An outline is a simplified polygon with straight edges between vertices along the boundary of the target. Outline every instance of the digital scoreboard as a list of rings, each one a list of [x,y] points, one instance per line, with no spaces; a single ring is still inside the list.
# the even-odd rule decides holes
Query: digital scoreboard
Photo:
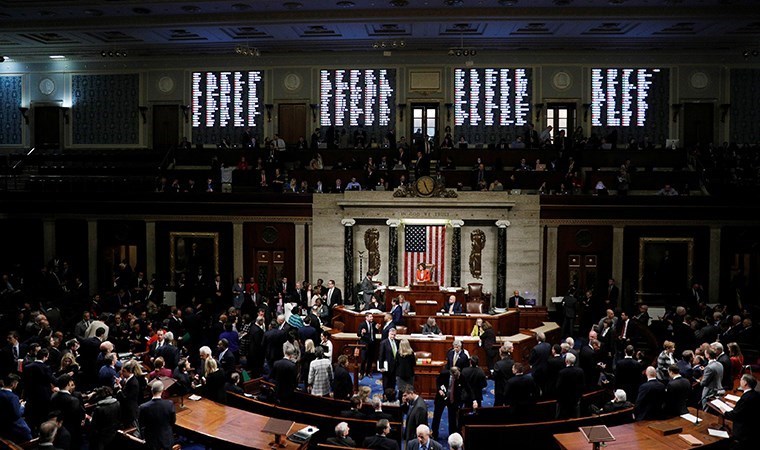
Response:
[[[365,127],[371,129],[382,129],[395,126],[395,100],[396,69],[322,69],[320,73],[320,109],[319,114],[321,127],[333,126],[339,128]]]
[[[650,119],[650,110],[654,107],[667,107],[668,101],[667,96],[657,95],[664,88],[667,93],[668,79],[668,70],[653,68],[592,68],[591,73],[591,118],[593,127],[644,127]]]

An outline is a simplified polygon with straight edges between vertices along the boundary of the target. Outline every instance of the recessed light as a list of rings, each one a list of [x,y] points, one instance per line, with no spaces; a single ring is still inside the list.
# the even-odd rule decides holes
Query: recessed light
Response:
[[[52,59],[65,59],[65,56],[63,55],[50,55],[49,58]]]

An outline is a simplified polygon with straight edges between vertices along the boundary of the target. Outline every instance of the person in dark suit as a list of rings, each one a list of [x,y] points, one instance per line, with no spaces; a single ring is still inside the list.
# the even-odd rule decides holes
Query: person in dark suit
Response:
[[[96,404],[91,414],[90,428],[88,432],[90,444],[90,450],[104,450],[110,446],[116,435],[119,427],[120,409],[119,402],[113,396],[113,391],[109,386],[95,389],[101,399]]]
[[[565,367],[559,371],[557,380],[556,389],[558,402],[557,405],[557,418],[562,419],[577,418],[580,414],[580,401],[584,388],[584,370],[575,366],[575,356],[569,352],[565,358]]]
[[[263,317],[257,317],[255,321],[249,329],[250,341],[247,362],[247,367],[251,374],[252,378],[257,378],[261,376],[263,372],[265,356],[263,345],[264,331],[265,321]]]
[[[218,356],[217,354],[218,363],[220,367],[226,374],[230,374],[235,371],[236,359],[234,354],[229,348],[229,343],[226,338],[223,338],[218,341],[217,346]]]
[[[508,307],[511,308],[515,308],[519,306],[520,305],[525,305],[525,301],[524,297],[520,296],[520,294],[518,290],[513,291],[513,296],[508,299]]]
[[[51,398],[51,410],[59,411],[64,426],[71,435],[71,448],[81,448],[83,434],[82,423],[85,417],[84,405],[79,393],[75,393],[75,383],[73,378],[68,374],[64,374],[56,380],[56,385],[59,389]]]
[[[487,380],[485,372],[479,366],[479,358],[474,354],[470,359],[470,366],[462,370],[461,378],[462,382],[465,387],[464,391],[463,404],[467,407],[477,408],[482,406],[483,398],[483,391],[487,386]]]
[[[327,443],[332,445],[344,447],[356,447],[356,443],[354,441],[349,435],[350,428],[346,422],[339,422],[335,428],[335,436],[327,439]]]
[[[329,306],[342,305],[343,303],[342,293],[340,289],[335,286],[335,280],[328,280],[327,285],[327,303]]]
[[[402,404],[407,405],[408,409],[404,432],[404,440],[408,441],[416,436],[416,431],[419,426],[424,425],[427,429],[428,421],[428,411],[424,399],[416,393],[412,385],[408,385],[402,395]]]
[[[487,361],[487,366],[489,370],[492,370],[494,366],[494,361],[498,353],[498,349],[495,348],[496,340],[496,334],[494,329],[490,322],[486,321],[483,324],[483,332],[480,336],[480,340],[479,344],[483,349],[486,355]]]
[[[545,375],[546,379],[544,385],[540,385],[542,392],[542,396],[545,398],[556,398],[557,381],[559,376],[559,372],[566,367],[565,361],[565,357],[562,352],[562,348],[560,344],[554,344],[552,347],[552,351],[551,356],[547,362]]]
[[[502,406],[506,404],[505,396],[508,380],[513,376],[512,369],[514,362],[511,356],[513,345],[510,341],[504,343],[499,349],[500,360],[495,363],[492,375],[494,382],[494,406]]]
[[[435,440],[431,438],[431,431],[427,425],[422,424],[415,429],[416,435],[416,439],[407,440],[406,450],[442,450],[442,445]]]
[[[639,388],[635,404],[634,415],[636,421],[659,419],[662,417],[662,410],[666,392],[665,385],[656,379],[656,369],[650,365],[646,370],[647,381],[639,386]]]
[[[47,364],[48,350],[45,348],[38,350],[34,361],[26,365],[23,372],[23,378],[26,403],[26,408],[25,415],[28,425],[34,430],[45,420],[49,409],[52,392],[52,387],[56,381],[49,366]]]
[[[733,426],[732,437],[736,442],[738,450],[748,450],[757,446],[758,438],[760,438],[760,427],[757,426],[760,421],[760,393],[756,392],[757,381],[751,374],[744,374],[740,379],[740,387],[744,392],[733,410],[724,413],[726,419],[733,421]]]
[[[578,301],[575,295],[575,287],[571,286],[568,290],[567,294],[563,297],[561,304],[563,311],[563,321],[562,332],[564,337],[573,336],[576,316],[576,308]]]
[[[383,340],[380,345],[380,349],[378,363],[380,365],[379,369],[382,373],[383,390],[390,388],[395,388],[396,384],[396,366],[398,359],[398,351],[399,343],[396,339],[396,328],[390,328],[387,339]]]
[[[389,419],[379,419],[376,425],[376,434],[372,436],[368,436],[363,440],[362,445],[363,448],[378,450],[399,450],[399,444],[394,440],[387,437],[391,430]]]
[[[284,330],[280,328],[279,317],[277,323],[270,324],[270,329],[263,334],[262,341],[262,346],[264,351],[265,359],[270,370],[271,370],[275,362],[279,360],[284,356],[283,351],[283,345],[287,340],[287,334]],[[284,322],[284,316],[282,316],[283,324]],[[260,351],[257,348],[256,351]]]
[[[446,369],[450,369],[453,367],[457,367],[461,370],[469,366],[469,357],[466,351],[462,347],[462,342],[456,339],[453,343],[453,348],[447,352],[447,360]]]
[[[347,368],[348,366],[348,357],[345,355],[340,355],[337,360],[337,364],[334,365],[333,370],[333,380],[332,384],[333,396],[336,399],[346,400],[353,394],[353,383]]]
[[[7,345],[0,350],[0,376],[10,373],[19,373],[17,360],[26,358],[27,352],[27,346],[19,341],[19,334],[15,331],[9,331],[6,336]]]
[[[632,399],[636,398],[642,379],[642,375],[643,369],[640,363],[633,357],[635,349],[632,345],[627,345],[624,351],[624,358],[617,361],[614,371],[616,387],[622,389],[626,392],[628,398]]]
[[[383,322],[381,330],[380,329],[381,335],[381,341],[388,339],[388,336],[391,329],[395,329],[395,325],[393,321],[392,314],[386,313],[383,317]]]
[[[403,325],[404,321],[403,316],[403,307],[401,306],[398,298],[393,298],[391,301],[391,310],[390,312],[394,326]]]
[[[670,380],[667,385],[664,406],[664,414],[665,418],[674,417],[689,413],[687,406],[691,395],[691,382],[680,375],[680,368],[676,365],[671,365],[668,369]]]
[[[290,402],[297,385],[298,373],[295,362],[296,357],[292,348],[287,348],[284,358],[279,360],[274,363],[270,376],[270,380],[274,381],[275,385],[274,393],[276,400],[280,403],[286,404]]]
[[[721,384],[724,390],[733,390],[733,377],[730,357],[727,352],[724,351],[724,346],[719,342],[715,342],[710,345],[716,352],[717,356],[717,360],[723,367],[723,371],[721,379]]]
[[[510,413],[514,421],[519,421],[529,417],[532,410],[539,397],[540,392],[538,386],[532,377],[524,373],[526,367],[521,363],[515,363],[513,366],[513,372],[514,376],[508,380],[506,392],[506,405],[510,406]]]
[[[374,322],[374,318],[372,312],[368,312],[364,315],[366,320],[361,323],[358,328],[357,333],[360,342],[365,346],[361,352],[361,365],[359,373],[360,378],[370,375],[373,360],[376,352],[375,347],[377,339],[375,334],[376,332],[376,326]]]
[[[608,286],[606,291],[606,295],[604,301],[604,308],[613,310],[616,308],[619,296],[619,289],[614,278],[608,278]]]
[[[31,430],[24,418],[24,408],[21,404],[18,396],[13,392],[17,387],[20,380],[19,376],[10,372],[3,377],[3,386],[0,390],[0,424],[0,436],[15,442],[23,442],[32,439],[32,435]]]
[[[54,445],[59,429],[59,426],[56,420],[48,420],[40,425],[40,429],[38,443],[33,449],[36,450],[63,450],[59,447]]]
[[[539,330],[536,334],[537,343],[530,352],[529,359],[529,364],[531,368],[533,377],[536,383],[540,386],[545,386],[546,382],[546,378],[547,362],[551,355],[551,345],[545,341],[545,334]]]
[[[590,389],[598,384],[601,367],[599,364],[602,363],[601,344],[597,339],[593,339],[587,344],[582,346],[579,352],[579,367],[583,370],[585,386]]]
[[[462,303],[458,302],[455,295],[450,295],[445,303],[442,311],[445,313],[454,314],[458,314],[462,313]]]
[[[140,390],[140,385],[135,374],[135,367],[138,363],[134,360],[125,363],[121,370],[122,380],[122,385],[121,389],[118,393],[117,397],[121,405],[121,415],[122,423],[129,428],[137,426],[137,421],[139,413],[139,405],[142,398],[142,394]]]
[[[164,388],[163,382],[155,381],[149,386],[151,387],[152,399],[140,405],[139,410],[139,422],[141,426],[141,433],[148,446],[152,450],[170,450],[174,444],[172,428],[176,421],[176,415],[173,401],[161,399]]]

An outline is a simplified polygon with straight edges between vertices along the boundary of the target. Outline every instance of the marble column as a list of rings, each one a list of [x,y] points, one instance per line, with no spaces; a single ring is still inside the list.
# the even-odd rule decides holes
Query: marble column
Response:
[[[546,274],[543,297],[544,299],[544,306],[546,306],[551,310],[555,310],[555,306],[550,299],[556,295],[557,277],[558,228],[555,224],[546,228],[546,248],[544,249],[546,256],[545,260]]]
[[[495,302],[497,307],[503,308],[506,307],[506,290],[507,250],[507,227],[509,227],[511,223],[507,220],[498,220],[495,224],[498,228],[497,257],[497,285]]]
[[[98,290],[98,224],[96,220],[87,220],[88,236],[88,277],[87,284],[89,288],[89,294],[94,295]]]
[[[340,221],[344,228],[344,303],[349,304],[355,304],[354,281],[354,262],[353,227],[356,222],[354,219],[344,219]]]
[[[389,228],[389,239],[388,262],[388,278],[389,276],[388,286],[398,286],[398,236],[400,223],[400,219],[388,219],[386,222]]]
[[[461,228],[464,224],[464,221],[460,220],[453,220],[449,222],[453,228],[453,232],[451,244],[451,259],[452,263],[451,268],[451,274],[450,287],[461,287]]]
[[[156,266],[156,221],[145,221],[146,245],[146,276],[150,279],[152,275],[157,273]]]
[[[306,279],[306,225],[303,223],[295,223],[295,248],[296,252],[295,271],[295,277],[298,282]]]
[[[238,276],[243,276],[245,281],[244,264],[243,223],[241,222],[232,222],[233,232],[232,240],[233,244],[233,279],[237,279]]]
[[[709,267],[708,294],[707,292],[708,299],[718,299],[720,291],[720,259],[722,230],[720,226],[711,226],[710,229],[709,254]]]
[[[623,276],[623,263],[624,241],[624,226],[614,226],[613,229],[612,258],[612,271],[611,275],[617,282],[620,288]],[[622,305],[622,295],[619,301]]]

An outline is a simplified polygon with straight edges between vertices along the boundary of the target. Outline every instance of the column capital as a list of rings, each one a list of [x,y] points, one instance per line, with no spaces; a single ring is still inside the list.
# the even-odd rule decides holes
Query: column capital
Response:
[[[400,219],[388,219],[386,222],[387,225],[394,228],[397,227],[399,227],[401,223]]]
[[[495,225],[499,228],[506,228],[510,226],[511,224],[512,223],[508,220],[499,220],[495,222]]]
[[[464,225],[464,221],[462,220],[456,219],[450,221],[451,226],[455,228],[460,228]]]
[[[350,227],[354,226],[356,222],[355,220],[350,218],[346,218],[341,220],[341,224],[345,226],[346,227]]]

